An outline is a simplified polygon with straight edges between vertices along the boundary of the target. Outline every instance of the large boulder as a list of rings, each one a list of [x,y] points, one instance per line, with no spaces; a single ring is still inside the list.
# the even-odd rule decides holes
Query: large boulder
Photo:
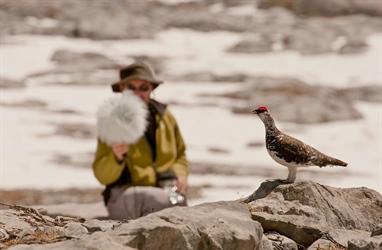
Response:
[[[306,247],[310,246],[314,242],[329,233],[332,237],[336,237],[335,233],[330,231],[334,229],[357,230],[366,231],[368,235],[382,223],[382,195],[375,191],[367,188],[335,188],[307,181],[284,185],[279,181],[269,181],[262,184],[256,192],[244,201],[249,202],[252,212],[252,218],[261,223],[265,231],[276,231],[281,234],[286,236],[298,243]]]
[[[259,222],[252,220],[247,206],[237,201],[229,201],[225,202],[207,203],[191,207],[176,207],[163,210],[135,220],[125,221],[114,221],[84,220],[73,218],[59,217],[55,219],[40,215],[36,210],[19,206],[9,206],[12,209],[0,210],[0,224],[6,224],[4,232],[9,238],[3,240],[3,247],[11,245],[10,239],[17,239],[18,245],[9,248],[14,250],[29,249],[143,249],[151,250],[164,249],[254,249],[262,249],[263,244],[269,243],[263,237],[263,230]],[[41,243],[38,245],[26,245],[26,244]]]
[[[228,249],[262,249],[262,242],[263,230],[258,222],[250,220],[250,214],[246,206],[237,202],[218,202],[203,204],[187,208],[177,207],[165,210],[122,225],[112,231],[112,234],[125,235],[125,245],[141,249]]]

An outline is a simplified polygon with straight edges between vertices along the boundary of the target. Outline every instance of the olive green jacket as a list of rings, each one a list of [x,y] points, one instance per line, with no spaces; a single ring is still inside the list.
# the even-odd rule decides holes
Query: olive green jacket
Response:
[[[188,176],[188,166],[185,151],[186,149],[184,141],[178,127],[175,119],[166,106],[151,99],[150,103],[152,103],[157,110],[156,119],[157,128],[156,129],[156,162],[153,162],[151,149],[145,136],[141,137],[138,142],[129,145],[129,150],[124,159],[124,164],[120,164],[116,158],[111,148],[98,139],[98,145],[93,165],[93,169],[95,176],[101,184],[109,185],[120,179],[125,163],[129,171],[129,183],[122,186],[157,186],[156,172],[161,173],[172,171],[178,176]]]

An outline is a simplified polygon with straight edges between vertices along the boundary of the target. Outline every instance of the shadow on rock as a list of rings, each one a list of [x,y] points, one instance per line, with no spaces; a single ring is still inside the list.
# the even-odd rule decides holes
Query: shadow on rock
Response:
[[[248,203],[258,199],[260,199],[264,198],[270,194],[274,189],[280,185],[290,184],[288,183],[286,183],[281,180],[277,179],[278,180],[268,180],[262,183],[261,184],[259,188],[252,194],[250,196],[243,200],[244,203]]]

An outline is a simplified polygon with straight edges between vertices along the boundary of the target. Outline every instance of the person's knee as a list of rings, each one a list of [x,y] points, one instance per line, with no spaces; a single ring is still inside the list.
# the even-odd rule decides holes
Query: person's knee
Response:
[[[169,198],[162,188],[153,188],[147,192],[146,191],[146,195],[144,205],[144,209],[146,214],[153,212],[156,212],[166,208],[171,207],[171,204]]]

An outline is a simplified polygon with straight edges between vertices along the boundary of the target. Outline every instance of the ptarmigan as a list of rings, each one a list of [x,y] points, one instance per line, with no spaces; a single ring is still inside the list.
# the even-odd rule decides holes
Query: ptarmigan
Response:
[[[276,126],[273,118],[268,110],[265,106],[261,106],[257,109],[253,110],[253,114],[257,114],[264,124],[266,132],[266,148],[271,158],[280,164],[286,166],[289,171],[287,179],[282,181],[284,182],[291,183],[295,181],[298,167],[319,166],[319,167],[334,166],[342,166],[346,167],[348,164],[342,161],[324,154],[312,147],[304,143],[297,139],[287,135],[280,131]]]

